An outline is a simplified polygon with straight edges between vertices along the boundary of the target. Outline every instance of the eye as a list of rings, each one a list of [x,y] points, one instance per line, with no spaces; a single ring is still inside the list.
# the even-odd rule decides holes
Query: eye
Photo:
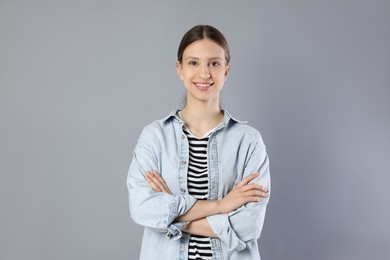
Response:
[[[193,66],[195,66],[199,63],[196,61],[190,61],[189,60],[188,65]]]
[[[222,64],[218,61],[211,61],[209,64],[209,66],[214,67],[220,66]]]

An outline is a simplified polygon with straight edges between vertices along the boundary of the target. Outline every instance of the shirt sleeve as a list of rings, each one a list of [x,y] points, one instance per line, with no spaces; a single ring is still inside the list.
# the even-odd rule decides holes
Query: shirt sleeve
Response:
[[[134,151],[133,158],[128,172],[127,183],[129,194],[129,202],[131,217],[136,223],[146,227],[157,229],[159,231],[167,233],[167,237],[171,239],[176,239],[181,237],[182,231],[188,223],[182,222],[173,223],[177,216],[185,214],[193,205],[197,200],[189,195],[173,195],[162,192],[156,192],[150,187],[143,175],[148,171],[159,170],[158,165],[162,162],[158,162],[158,153],[152,148],[152,144],[147,140],[151,140],[151,136],[147,134],[144,130]]]
[[[206,217],[213,231],[226,245],[229,250],[240,251],[246,248],[246,243],[259,238],[261,233],[265,217],[267,204],[269,200],[269,196],[266,198],[262,198],[262,202],[252,202],[244,205],[238,209],[227,214],[219,214]],[[269,161],[264,144],[259,133],[258,139],[253,148],[249,158],[246,163],[244,171],[243,178],[255,172],[259,172],[261,175],[251,182],[256,183],[268,189],[270,196],[270,184]]]

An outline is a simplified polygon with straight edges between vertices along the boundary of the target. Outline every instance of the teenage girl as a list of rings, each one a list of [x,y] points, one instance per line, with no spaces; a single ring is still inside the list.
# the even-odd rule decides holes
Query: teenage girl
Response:
[[[245,123],[234,118],[225,110],[220,108],[220,94],[230,70],[230,53],[228,44],[222,33],[212,26],[198,25],[189,30],[183,37],[178,49],[176,70],[186,89],[186,101],[183,108],[172,112],[164,119],[155,121],[144,128],[139,138],[129,170],[127,183],[130,196],[130,212],[134,221],[145,227],[140,258],[149,260],[204,259],[241,259],[253,260],[260,259],[257,242],[263,226],[270,187],[269,162],[264,143],[258,131]]]

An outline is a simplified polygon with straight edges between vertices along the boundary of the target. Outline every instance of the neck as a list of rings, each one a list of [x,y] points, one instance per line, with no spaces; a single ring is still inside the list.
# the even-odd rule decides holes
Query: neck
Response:
[[[218,103],[197,102],[195,103],[187,99],[187,103],[181,112],[182,118],[185,122],[188,129],[194,134],[199,137],[202,137],[208,132],[217,126],[223,119],[223,114]]]

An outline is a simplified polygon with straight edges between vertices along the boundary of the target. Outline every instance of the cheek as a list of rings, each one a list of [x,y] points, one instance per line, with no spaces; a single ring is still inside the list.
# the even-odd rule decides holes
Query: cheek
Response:
[[[184,80],[191,80],[194,76],[194,71],[189,69],[182,71],[181,76]]]
[[[220,69],[216,70],[212,73],[214,77],[220,79],[224,79],[226,78],[226,74],[227,74],[225,69]]]

